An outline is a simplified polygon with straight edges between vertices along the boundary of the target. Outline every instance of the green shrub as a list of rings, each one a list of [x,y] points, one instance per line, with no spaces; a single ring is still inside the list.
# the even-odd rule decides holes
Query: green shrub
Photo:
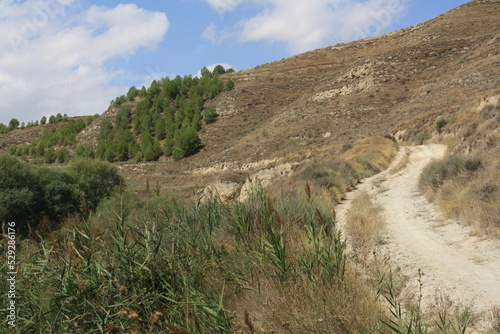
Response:
[[[201,145],[201,141],[196,130],[190,126],[187,126],[179,131],[176,138],[175,143],[175,147],[172,153],[174,160],[177,161],[181,159],[186,156],[193,154],[199,147]]]
[[[235,84],[234,84],[233,80],[228,80],[225,84],[225,89],[226,91],[230,91],[234,88]]]
[[[205,109],[203,118],[206,124],[210,124],[214,122],[217,119],[218,115],[215,108],[213,107],[209,107]]]
[[[436,125],[436,130],[439,132],[437,133],[441,133],[442,130],[445,125],[449,123],[449,120],[445,118],[441,118],[437,120]]]
[[[44,155],[44,159],[45,163],[50,164],[51,164],[54,162],[55,162],[57,156],[55,150],[52,148],[54,147],[50,147],[45,151]]]
[[[73,214],[79,211],[79,206],[81,194],[74,182],[74,178],[64,170],[56,168],[41,167],[35,170],[35,174],[42,189],[43,197],[43,205],[46,216],[53,222],[58,222],[70,214]]]
[[[423,145],[427,140],[431,138],[431,136],[426,130],[425,132],[418,134],[415,138],[415,143],[418,145]]]
[[[16,222],[19,233],[27,233],[29,229],[37,226],[44,210],[43,195],[43,190],[38,181],[37,176],[33,173],[33,169],[25,162],[23,162],[12,156],[6,155],[0,155],[0,222]]]
[[[117,167],[107,162],[85,158],[77,158],[79,159],[73,160],[68,170],[70,174],[75,180],[75,182],[82,195],[82,199],[90,209],[95,210],[100,201],[110,196],[123,181],[122,177],[118,173]]]
[[[457,174],[463,166],[464,162],[462,158],[458,156],[451,156],[444,159],[431,162],[431,163],[424,168],[420,177],[419,183],[421,190],[430,189],[434,192],[436,192],[443,181]]]

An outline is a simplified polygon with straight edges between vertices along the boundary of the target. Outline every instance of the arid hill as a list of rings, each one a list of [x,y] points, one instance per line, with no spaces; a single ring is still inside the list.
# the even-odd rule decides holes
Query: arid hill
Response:
[[[222,76],[222,80],[233,80],[236,86],[232,91],[224,92],[213,102],[220,116],[216,122],[205,127],[200,134],[204,146],[197,154],[177,162],[162,157],[158,162],[142,163],[126,162],[120,164],[122,171],[131,181],[132,187],[143,188],[147,178],[153,185],[157,180],[164,189],[180,191],[186,194],[217,179],[240,183],[257,171],[289,162],[298,163],[306,159],[324,155],[334,155],[347,145],[367,136],[391,136],[400,141],[421,142],[437,131],[435,124],[441,117],[452,117],[478,106],[482,100],[499,93],[500,60],[500,0],[475,0],[431,20],[399,31],[346,44],[340,44]],[[111,108],[78,136],[81,141],[95,143],[101,119],[114,117],[116,110]],[[455,126],[453,134],[461,132]],[[447,126],[438,130],[447,132]]]
[[[500,1],[472,1],[434,19],[409,28],[347,44],[340,44],[223,76],[235,82],[235,90],[220,95],[215,102],[220,117],[217,122],[208,126],[201,136],[204,147],[198,154],[179,162],[161,161],[154,166],[155,172],[147,172],[149,165],[125,164],[123,168],[136,177],[150,176],[152,180],[159,179],[161,183],[179,185],[185,182],[184,187],[202,186],[216,177],[223,179],[238,179],[238,175],[227,175],[239,170],[245,172],[273,166],[280,163],[300,161],[315,154],[334,154],[344,145],[364,137],[394,135],[398,140],[413,141],[432,133],[439,118],[466,111],[479,105],[481,98],[493,95],[499,87],[500,57]]]

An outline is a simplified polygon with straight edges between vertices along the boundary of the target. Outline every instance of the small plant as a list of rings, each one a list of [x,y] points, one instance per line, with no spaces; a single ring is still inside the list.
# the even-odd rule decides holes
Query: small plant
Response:
[[[381,208],[374,204],[367,193],[363,193],[352,201],[351,207],[346,219],[347,221],[346,229],[349,236],[355,246],[359,249],[366,247],[370,247],[380,242],[381,238],[381,230],[385,225],[385,221],[381,214]]]
[[[418,134],[415,138],[415,142],[417,145],[421,145],[425,144],[426,141],[431,138],[431,136],[426,130],[425,132]]]
[[[440,134],[442,131],[443,127],[449,123],[449,120],[445,118],[439,118],[436,123],[436,129]]]
[[[424,190],[428,188],[434,192],[436,192],[445,179],[449,178],[457,174],[461,169],[464,164],[464,162],[462,158],[458,156],[451,156],[444,159],[432,162],[427,166],[423,169],[419,182],[420,188]]]
[[[400,334],[425,334],[428,332],[427,328],[421,318],[419,311],[412,310],[408,311],[405,310],[398,299],[391,281],[387,287],[388,293],[384,296],[390,307],[390,312],[391,316],[381,320],[384,325],[391,330],[391,333]],[[380,333],[384,333],[386,332],[380,329]]]
[[[353,147],[353,145],[349,143],[347,143],[343,145],[342,148],[342,152],[345,152],[349,150]]]

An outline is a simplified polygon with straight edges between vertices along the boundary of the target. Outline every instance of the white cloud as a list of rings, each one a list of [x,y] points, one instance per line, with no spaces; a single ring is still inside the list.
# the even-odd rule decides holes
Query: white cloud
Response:
[[[204,0],[218,11],[226,11],[233,10],[244,2],[252,2],[261,6],[262,10],[255,16],[241,20],[234,28],[234,35],[243,42],[254,41],[281,41],[286,43],[290,52],[294,54],[340,42],[350,41],[382,33],[401,17],[406,7],[406,0],[316,0],[312,1],[296,0],[250,0],[246,1]],[[218,42],[222,40],[223,31],[218,32],[215,26],[211,25],[205,31],[202,37],[213,42]]]
[[[240,5],[247,2],[251,2],[253,0],[206,0],[210,5],[218,11],[220,12],[231,11],[233,10]]]
[[[112,81],[121,73],[116,71],[112,72],[105,68],[105,62],[117,56],[126,56],[134,53],[139,47],[154,48],[163,39],[169,28],[169,23],[165,14],[142,9],[133,4],[117,6],[113,8],[95,6],[71,15],[67,13],[77,11],[78,6],[71,7],[74,0],[51,0],[42,2],[31,0],[21,2],[9,0],[0,4],[0,121],[6,123],[13,117],[26,121],[40,119],[42,115],[51,115],[59,112],[71,115],[102,113],[107,107],[110,100],[122,92],[125,87],[112,87]]]

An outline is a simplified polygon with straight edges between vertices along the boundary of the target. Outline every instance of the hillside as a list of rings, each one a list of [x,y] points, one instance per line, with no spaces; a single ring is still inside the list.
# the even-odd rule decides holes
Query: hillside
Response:
[[[396,32],[347,44],[333,46],[223,76],[223,80],[232,79],[235,83],[235,90],[221,94],[214,103],[220,116],[217,122],[206,127],[201,136],[204,147],[198,154],[178,162],[162,161],[154,166],[155,172],[148,171],[149,164],[124,164],[123,168],[130,177],[140,179],[147,175],[154,181],[159,180],[166,187],[193,189],[195,185],[202,186],[216,177],[233,179],[227,172],[255,170],[286,162],[299,162],[315,151],[333,155],[345,144],[352,144],[355,140],[368,136],[398,135],[397,139],[411,142],[421,133],[434,130],[434,125],[440,116],[463,112],[465,106],[476,106],[483,95],[488,96],[499,87],[500,51],[500,1],[473,1],[430,21]],[[401,128],[405,124],[412,124],[410,129]]]
[[[392,136],[402,142],[414,142],[431,137],[439,118],[455,116],[479,105],[480,99],[498,94],[500,27],[500,1],[472,1],[434,19],[403,30],[346,44],[341,44],[313,51],[250,69],[220,76],[222,81],[233,80],[236,87],[231,91],[221,93],[215,100],[207,102],[215,106],[220,116],[215,123],[205,126],[200,133],[203,147],[197,154],[177,162],[163,156],[158,162],[136,163],[132,161],[119,163],[121,169],[136,189],[144,188],[146,177],[152,184],[158,181],[164,190],[173,190],[188,195],[194,190],[218,179],[235,181],[241,185],[248,176],[260,170],[290,162],[294,167],[306,158],[337,154],[344,145],[350,145],[358,139],[370,136]],[[76,137],[82,142],[95,145],[101,120],[115,118],[117,108],[111,108]],[[16,130],[10,136],[24,137],[23,132]],[[1,134],[0,142],[12,143],[10,139],[5,140]]]

